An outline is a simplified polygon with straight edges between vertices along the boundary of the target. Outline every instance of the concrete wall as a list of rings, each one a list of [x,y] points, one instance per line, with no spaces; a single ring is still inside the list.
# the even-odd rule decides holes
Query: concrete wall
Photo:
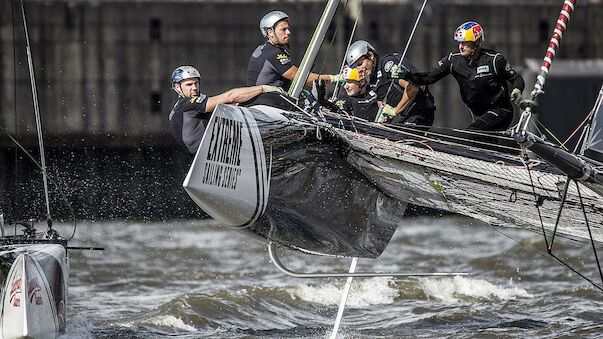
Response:
[[[54,1],[26,2],[26,11],[45,135],[63,142],[78,142],[73,136],[85,136],[102,144],[110,143],[118,145],[157,140],[149,136],[165,136],[167,115],[175,98],[169,83],[171,71],[180,64],[194,64],[202,73],[202,91],[212,96],[233,87],[245,85],[247,63],[250,53],[262,40],[257,26],[259,18],[269,10],[282,9],[291,15],[294,34],[292,52],[298,63],[324,6],[324,2],[202,2],[158,1],[136,2],[112,1]],[[476,20],[486,28],[486,47],[500,50],[520,71],[525,58],[542,58],[560,9],[561,1],[550,3],[526,1],[524,5],[452,4],[437,2],[427,7],[408,52],[408,58],[424,71],[456,47],[451,40],[453,30],[463,21]],[[35,128],[22,21],[17,1],[0,1],[0,124],[22,136],[33,135]],[[368,3],[363,10],[356,37],[370,40],[383,53],[403,50],[422,2]],[[578,5],[563,41],[558,58],[603,58],[603,46],[603,3],[584,2]],[[469,115],[461,102],[456,82],[450,78],[432,86],[438,109],[435,125],[462,127],[468,124]],[[323,47],[313,69],[319,73],[333,73],[338,69],[353,22],[348,15],[355,10],[340,11],[326,41],[334,40],[332,45]]]

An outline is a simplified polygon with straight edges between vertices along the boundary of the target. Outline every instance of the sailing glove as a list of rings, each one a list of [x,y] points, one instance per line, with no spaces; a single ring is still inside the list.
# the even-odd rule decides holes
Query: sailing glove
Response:
[[[384,123],[392,119],[396,115],[393,107],[387,104],[383,106],[378,115],[377,120],[378,123]]]
[[[261,85],[262,89],[262,93],[274,93],[286,95],[287,93],[280,87],[268,85]]]
[[[334,84],[337,83],[341,84],[345,83],[345,80],[342,74],[338,74],[334,75],[328,75],[329,77],[330,82]]]
[[[514,88],[510,96],[511,102],[518,106],[519,106],[520,103],[522,99],[521,93],[522,94],[520,89],[516,88]]]
[[[409,73],[409,69],[403,65],[399,65],[395,64],[391,67],[390,74],[391,78],[394,79],[405,79],[408,73]]]

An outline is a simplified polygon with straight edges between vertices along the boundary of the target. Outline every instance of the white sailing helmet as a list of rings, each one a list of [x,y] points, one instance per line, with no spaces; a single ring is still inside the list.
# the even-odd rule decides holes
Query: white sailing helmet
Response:
[[[346,64],[351,66],[359,59],[363,56],[368,54],[370,50],[370,52],[376,52],[376,50],[371,44],[364,40],[359,40],[351,44],[349,47],[345,57]]]
[[[271,11],[262,17],[262,18],[259,25],[260,26],[260,30],[265,38],[266,36],[267,38],[267,29],[272,29],[279,21],[284,20],[289,18],[289,17],[285,12],[281,11]]]
[[[180,66],[174,70],[171,77],[172,87],[174,87],[182,81],[191,78],[199,78],[200,80],[200,74],[198,70],[194,67],[192,66]]]

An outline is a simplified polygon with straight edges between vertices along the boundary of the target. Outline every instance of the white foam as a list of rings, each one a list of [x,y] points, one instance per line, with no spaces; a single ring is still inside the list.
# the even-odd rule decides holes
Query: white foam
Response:
[[[147,320],[150,324],[162,327],[167,327],[174,328],[187,331],[194,331],[198,330],[195,327],[185,324],[182,320],[171,315],[166,315],[160,316]]]
[[[440,300],[446,302],[456,302],[462,297],[467,297],[491,300],[495,299],[502,300],[509,300],[519,298],[530,298],[534,297],[525,290],[515,286],[506,288],[494,285],[487,281],[479,279],[474,279],[457,276],[453,278],[424,278],[420,279],[420,283],[423,290],[426,295]]]
[[[349,297],[346,306],[354,308],[359,308],[371,305],[386,304],[394,303],[393,302],[398,293],[396,289],[389,286],[390,278],[381,278],[361,279],[357,279],[353,281]],[[298,298],[305,301],[326,305],[339,305],[342,296],[344,285],[343,281],[341,282],[331,283],[317,286],[303,285],[290,288],[288,290],[292,298]]]

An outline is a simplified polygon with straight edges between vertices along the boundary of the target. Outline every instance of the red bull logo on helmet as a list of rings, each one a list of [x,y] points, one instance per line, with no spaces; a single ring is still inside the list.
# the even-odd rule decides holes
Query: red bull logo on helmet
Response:
[[[480,39],[483,41],[484,39],[484,33],[482,27],[478,23],[474,22],[466,22],[459,26],[455,32],[454,36],[454,40],[458,42],[474,42]]]

